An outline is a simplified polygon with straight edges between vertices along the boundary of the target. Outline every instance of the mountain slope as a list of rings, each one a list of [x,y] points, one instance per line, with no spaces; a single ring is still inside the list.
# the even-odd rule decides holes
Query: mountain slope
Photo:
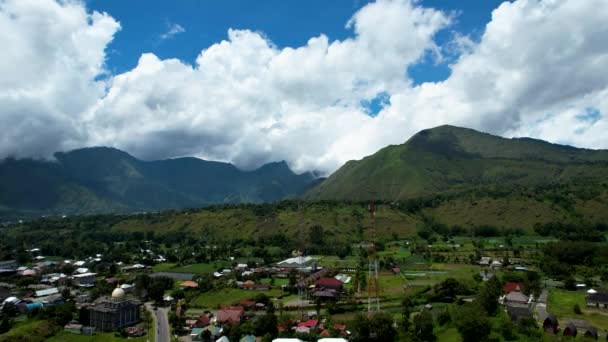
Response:
[[[141,161],[120,150],[102,147],[96,147],[55,154],[56,161],[22,160],[6,159],[0,163],[0,217],[49,214],[78,214],[103,212],[156,210],[195,207],[216,203],[269,202],[299,195],[314,184],[314,175],[307,173],[299,175],[292,172],[285,162],[267,164],[257,170],[243,171],[228,163],[207,161],[195,158],[183,158],[155,161]]]
[[[374,154],[357,161],[349,161],[322,183],[308,192],[305,197],[309,199],[338,199],[361,200],[369,198],[371,192],[375,192],[377,198],[395,200],[446,192],[460,191],[483,186],[537,186],[545,184],[603,182],[608,168],[608,151],[579,149],[573,147],[552,144],[539,140],[524,138],[507,139],[469,129],[450,126],[442,126],[419,132],[402,145],[394,145],[386,147]]]

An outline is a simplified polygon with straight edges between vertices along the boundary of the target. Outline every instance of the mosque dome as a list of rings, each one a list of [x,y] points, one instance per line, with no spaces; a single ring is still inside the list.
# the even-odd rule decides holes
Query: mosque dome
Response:
[[[123,289],[119,287],[117,287],[117,288],[113,290],[112,295],[111,294],[112,299],[124,299],[125,295],[125,293]]]

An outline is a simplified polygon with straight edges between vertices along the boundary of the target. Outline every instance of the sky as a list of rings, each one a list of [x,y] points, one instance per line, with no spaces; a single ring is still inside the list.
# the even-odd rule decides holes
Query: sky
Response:
[[[51,158],[54,152],[90,146],[113,146],[146,160],[191,156],[233,163],[242,169],[253,169],[267,162],[284,160],[297,172],[315,170],[328,175],[349,160],[361,158],[391,144],[401,144],[418,131],[445,124],[467,127],[507,137],[527,136],[585,148],[608,148],[608,13],[605,0],[475,0],[470,1],[412,0],[260,1],[232,0],[171,2],[152,0],[0,0],[0,98],[0,157]]]

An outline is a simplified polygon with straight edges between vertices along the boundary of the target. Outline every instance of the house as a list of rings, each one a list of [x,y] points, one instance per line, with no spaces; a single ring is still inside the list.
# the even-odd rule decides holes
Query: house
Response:
[[[240,306],[241,306],[248,310],[251,309],[253,309],[255,306],[256,302],[252,300],[244,300],[239,302]]]
[[[494,269],[498,268],[502,268],[503,264],[503,263],[497,260],[495,260],[491,262],[490,267],[494,268]]]
[[[251,334],[246,335],[239,340],[239,342],[256,342],[256,340],[254,336],[250,333]]]
[[[527,319],[533,317],[529,307],[525,306],[506,306],[507,315],[508,314],[512,321],[519,321],[523,319]]]
[[[329,300],[336,300],[338,296],[336,290],[330,289],[326,289],[328,290],[317,290],[313,292],[313,297],[315,298]]]
[[[59,293],[59,291],[57,287],[52,287],[54,288],[43,289],[45,290],[40,290],[35,292],[35,295],[37,298],[51,296]]]
[[[190,333],[190,337],[192,341],[202,341],[202,338],[203,328],[193,328]]]
[[[269,284],[259,283],[255,283],[251,281],[246,281],[238,287],[242,288],[240,289],[246,290],[265,291],[267,291],[271,289],[271,285]]]
[[[244,308],[240,306],[236,306],[232,307],[229,307],[218,310],[216,322],[220,323],[240,323],[241,320],[244,314]]]
[[[568,323],[563,332],[563,335],[566,336],[576,337],[577,333],[577,328],[572,323]]]
[[[508,305],[512,303],[519,304],[527,304],[530,302],[530,298],[522,293],[518,291],[514,291],[512,292],[511,292],[505,296],[504,301],[505,305]]]
[[[69,323],[64,326],[64,331],[74,334],[80,335],[82,332],[83,324]]]
[[[125,283],[126,284],[121,284],[120,287],[126,294],[132,293],[134,289],[134,285]]]
[[[75,271],[76,274],[82,274],[89,273],[89,269],[88,268],[80,267],[82,268],[77,268]]]
[[[74,281],[76,286],[83,287],[92,287],[95,285],[96,279],[96,273],[85,273],[81,274],[78,274],[73,276]]]
[[[290,258],[277,263],[277,266],[283,268],[288,268],[292,269],[305,268],[311,266],[311,264],[316,260],[309,256],[303,257],[305,256],[298,256],[296,257]]]
[[[482,266],[489,266],[491,261],[491,258],[489,257],[481,257],[481,258],[478,262],[479,265]]]
[[[199,328],[203,328],[207,327],[210,323],[210,318],[206,315],[201,315],[196,321],[194,324],[195,327]]]
[[[316,328],[318,324],[318,320],[311,319],[303,322],[300,322],[297,327],[300,328],[308,328],[309,331]]]
[[[584,334],[584,337],[587,338],[592,338],[596,340],[598,339],[599,335],[596,329],[592,327],[589,327]]]
[[[5,261],[0,261],[0,269],[15,271],[18,269],[18,265],[16,261],[17,260],[9,260]]]
[[[342,288],[343,282],[335,278],[321,278],[316,281],[315,286],[316,288],[321,289],[331,289],[338,290]]]
[[[215,341],[217,342],[230,342],[228,338],[229,337],[223,336],[221,337],[220,338]]]
[[[185,288],[198,288],[199,284],[197,282],[190,280],[186,280],[188,281],[184,281],[178,286]]]
[[[587,306],[601,308],[608,308],[608,293],[596,292],[598,293],[592,293],[588,294],[586,302],[587,302]]]
[[[506,282],[503,287],[503,292],[508,293],[516,291],[520,292],[523,288],[523,284],[518,282]]]
[[[553,334],[557,334],[559,331],[559,324],[555,316],[553,315],[549,315],[543,322],[543,329],[546,333]]]

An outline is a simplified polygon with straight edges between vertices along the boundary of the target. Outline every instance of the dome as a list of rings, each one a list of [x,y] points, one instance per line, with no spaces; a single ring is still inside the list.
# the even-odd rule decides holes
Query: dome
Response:
[[[111,297],[113,298],[111,299],[122,299],[125,297],[125,293],[124,290],[119,287],[117,287],[112,293]]]

